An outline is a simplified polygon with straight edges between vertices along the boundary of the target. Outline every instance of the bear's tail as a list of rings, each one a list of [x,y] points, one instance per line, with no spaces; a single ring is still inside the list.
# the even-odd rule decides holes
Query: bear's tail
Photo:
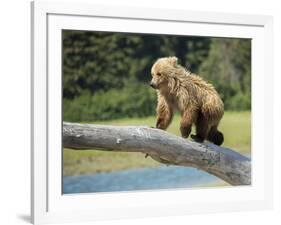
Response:
[[[208,135],[208,138],[207,139],[215,144],[219,146],[224,142],[224,136],[222,132],[218,131],[216,127],[212,127]]]

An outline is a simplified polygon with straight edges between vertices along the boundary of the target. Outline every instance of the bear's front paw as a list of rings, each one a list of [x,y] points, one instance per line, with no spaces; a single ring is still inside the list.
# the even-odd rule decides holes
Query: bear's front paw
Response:
[[[182,133],[182,138],[186,138],[186,140],[189,136],[189,134],[187,133]]]
[[[160,129],[165,130],[164,120],[162,119],[158,119],[156,124],[156,128]]]
[[[193,135],[193,133],[190,137],[196,142],[202,143],[204,140],[204,139],[197,135]]]

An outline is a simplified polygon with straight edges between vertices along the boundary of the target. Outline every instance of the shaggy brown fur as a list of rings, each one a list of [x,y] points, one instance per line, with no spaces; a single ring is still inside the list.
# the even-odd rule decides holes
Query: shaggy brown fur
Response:
[[[168,57],[166,58],[159,58],[154,64],[151,69],[152,79],[150,85],[157,90],[158,95],[157,116],[157,120],[156,127],[165,130],[169,125],[172,119],[174,109],[177,109],[181,114],[180,130],[183,138],[187,138],[191,131],[192,124],[195,124],[196,128],[196,135],[190,135],[195,141],[202,142],[206,139],[218,145],[222,144],[224,140],[223,134],[217,130],[220,121],[224,113],[224,104],[213,86],[205,81],[203,79],[187,70],[178,64],[176,57]]]

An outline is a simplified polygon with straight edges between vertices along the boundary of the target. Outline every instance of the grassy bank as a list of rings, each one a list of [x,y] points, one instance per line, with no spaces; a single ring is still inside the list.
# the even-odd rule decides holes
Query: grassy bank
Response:
[[[64,176],[87,174],[127,169],[131,168],[152,167],[160,166],[161,164],[153,160],[149,157],[145,158],[143,153],[131,153],[94,151],[90,150],[84,151],[77,151],[68,149],[64,149],[63,154],[63,172]],[[219,128],[224,133],[225,139],[223,146],[231,148],[243,154],[250,155],[251,143],[251,134],[250,130],[251,124],[250,120],[251,116],[250,112],[247,111],[243,112],[226,112]],[[153,115],[152,117],[142,118],[127,118],[109,121],[96,121],[95,124],[125,125],[140,125],[155,126],[155,121],[156,119]],[[180,117],[179,115],[175,115],[172,123],[167,131],[176,135],[180,135],[179,129]]]

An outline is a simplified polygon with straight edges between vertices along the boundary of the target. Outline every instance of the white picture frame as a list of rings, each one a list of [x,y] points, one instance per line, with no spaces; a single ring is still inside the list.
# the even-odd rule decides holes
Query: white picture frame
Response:
[[[172,10],[126,7],[117,7],[87,4],[36,1],[32,3],[32,127],[32,195],[31,204],[32,220],[34,224],[126,218],[180,215],[191,213],[221,212],[230,211],[262,209],[272,208],[273,196],[272,186],[273,182],[273,98],[272,17],[268,16],[202,12],[193,12],[178,10]],[[69,195],[61,195],[61,146],[61,131],[62,127],[61,118],[61,29],[116,31],[143,33],[156,33],[207,36],[252,38],[252,149],[252,185],[243,187],[218,188],[179,190],[144,191],[135,192]]]

